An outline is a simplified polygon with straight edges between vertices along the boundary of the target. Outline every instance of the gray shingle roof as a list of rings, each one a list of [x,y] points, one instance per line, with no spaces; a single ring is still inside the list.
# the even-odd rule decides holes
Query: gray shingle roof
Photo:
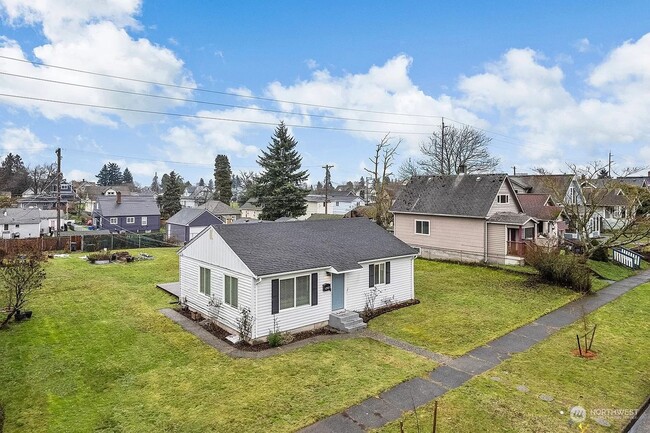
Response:
[[[361,268],[358,262],[378,259],[416,254],[415,250],[373,222],[364,218],[311,221],[285,223],[270,222],[263,224],[233,224],[212,226],[255,275],[260,276],[328,267],[332,267],[338,271],[343,271]]]
[[[212,214],[217,215],[240,215],[240,211],[229,206],[218,200],[209,200],[200,207],[209,210]]]
[[[41,220],[40,215],[40,210],[35,208],[31,209],[31,208],[26,209],[24,208],[4,208],[0,210],[0,224],[40,224]]]
[[[113,217],[126,216],[136,216],[161,215],[155,199],[153,197],[139,196],[121,196],[121,204],[117,204],[117,196],[100,196],[97,201],[99,213],[104,217],[115,216]]]
[[[183,225],[184,226],[189,224],[195,219],[204,213],[210,213],[208,210],[200,208],[183,208],[178,212],[168,219],[167,222],[169,224]]]
[[[257,198],[251,198],[239,208],[242,210],[262,210],[262,208],[256,204],[258,202]]]
[[[488,222],[509,224],[522,225],[529,221],[529,220],[534,219],[530,216],[522,213],[502,212],[499,212],[492,215],[488,220]]]
[[[540,194],[549,194],[552,198],[558,202],[562,202],[575,176],[571,174],[555,174],[553,175],[535,175],[511,176],[512,181],[528,186],[529,190],[525,192]],[[562,196],[557,197],[558,193]]]
[[[472,217],[486,217],[502,184],[508,175],[503,174],[489,174],[469,175],[414,176],[402,190],[392,207],[392,211],[397,213],[401,212]]]

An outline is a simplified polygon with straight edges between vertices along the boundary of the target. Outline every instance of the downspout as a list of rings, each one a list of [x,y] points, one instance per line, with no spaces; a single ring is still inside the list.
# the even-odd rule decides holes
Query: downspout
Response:
[[[487,263],[488,259],[488,237],[487,222],[487,218],[484,222],[484,263]]]

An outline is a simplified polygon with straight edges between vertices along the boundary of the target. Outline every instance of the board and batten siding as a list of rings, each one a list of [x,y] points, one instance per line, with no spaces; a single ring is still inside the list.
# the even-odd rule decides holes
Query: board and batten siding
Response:
[[[468,218],[448,216],[441,216],[395,213],[394,218],[394,233],[397,238],[410,245],[421,249],[421,257],[432,258],[458,260],[479,261],[484,259],[485,241],[485,220],[480,218]],[[415,233],[415,220],[426,220],[430,222],[430,232],[428,236]]]
[[[488,236],[488,261],[498,263],[502,263],[504,262],[507,249],[506,238],[506,225],[500,224],[487,224]]]
[[[496,213],[501,212],[506,212],[519,213],[520,210],[516,203],[516,197],[514,193],[508,186],[506,181],[504,181],[501,186],[497,194],[494,198],[493,203],[487,215],[489,217]],[[497,200],[499,195],[508,195],[508,203],[498,203]]]
[[[414,257],[396,258],[395,259],[374,261],[369,263],[364,263],[361,270],[356,270],[345,274],[345,309],[360,312],[364,310],[366,299],[366,295],[371,289],[369,286],[369,268],[370,264],[380,264],[390,260],[390,284],[375,284],[380,293],[375,302],[375,308],[385,306],[387,301],[398,302],[403,302],[414,298],[413,273]]]

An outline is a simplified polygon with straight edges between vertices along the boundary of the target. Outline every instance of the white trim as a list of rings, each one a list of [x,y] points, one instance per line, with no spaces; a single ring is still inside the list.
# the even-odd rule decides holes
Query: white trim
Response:
[[[414,219],[414,234],[418,236],[430,236],[431,226],[431,221],[428,219]],[[426,222],[427,224],[427,233],[418,233],[417,230],[417,223],[420,222]]]
[[[141,219],[141,225],[144,226],[148,225],[148,216],[142,216]]]
[[[126,224],[135,224],[135,217],[131,216],[132,217],[126,217]]]
[[[380,262],[384,262],[398,259],[410,257],[416,257],[419,255],[416,253],[412,254],[411,254],[399,256],[395,256],[375,259],[362,261],[358,262],[360,264],[373,263]],[[432,247],[422,246],[424,248],[430,248]]]
[[[231,307],[232,308],[239,309],[239,278],[225,273],[223,273],[223,283],[224,281],[223,288],[223,303]],[[237,290],[236,288],[237,294],[237,305],[233,305],[230,303],[226,301],[226,278],[235,279],[237,282]],[[231,295],[231,302],[232,300],[232,293]]]
[[[117,225],[119,220],[118,217],[109,217],[109,224],[116,225]]]
[[[293,277],[283,278],[278,278],[278,313],[282,311],[288,311],[306,307],[312,306],[312,302],[311,283],[311,274],[307,274],[305,275],[297,275]],[[293,278],[294,282],[293,286],[294,300],[294,307],[282,308],[281,305],[281,284],[280,284],[282,280],[288,280]],[[296,280],[301,277],[308,277],[309,284],[308,289],[309,296],[308,303],[300,306],[296,305],[297,299],[296,290],[297,292],[297,287]]]

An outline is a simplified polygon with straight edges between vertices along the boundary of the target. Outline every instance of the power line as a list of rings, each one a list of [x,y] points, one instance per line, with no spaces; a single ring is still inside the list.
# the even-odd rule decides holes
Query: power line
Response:
[[[185,102],[231,108],[235,108],[253,111],[312,117],[326,119],[385,124],[392,124],[406,126],[417,126],[430,127],[434,124],[411,123],[377,120],[316,114],[304,113],[257,107],[220,103],[216,102],[160,95],[148,93],[102,87],[49,79],[29,76],[0,71],[0,75],[4,75],[14,77],[44,82],[102,91],[161,99],[181,102]]]
[[[102,105],[43,98],[3,93],[0,93],[0,97],[28,100],[92,108],[136,113],[168,116],[206,120],[212,120],[248,124],[252,124],[270,126],[277,126],[277,123],[273,122],[258,121],[226,118],[214,116],[197,115],[189,114],[165,112],[150,110],[121,107],[117,107]],[[369,130],[349,128],[308,125],[292,124],[286,124],[286,126],[296,128],[325,130],[349,132],[376,133],[384,134],[391,133],[401,135],[429,135],[429,132],[391,131],[381,130]]]

